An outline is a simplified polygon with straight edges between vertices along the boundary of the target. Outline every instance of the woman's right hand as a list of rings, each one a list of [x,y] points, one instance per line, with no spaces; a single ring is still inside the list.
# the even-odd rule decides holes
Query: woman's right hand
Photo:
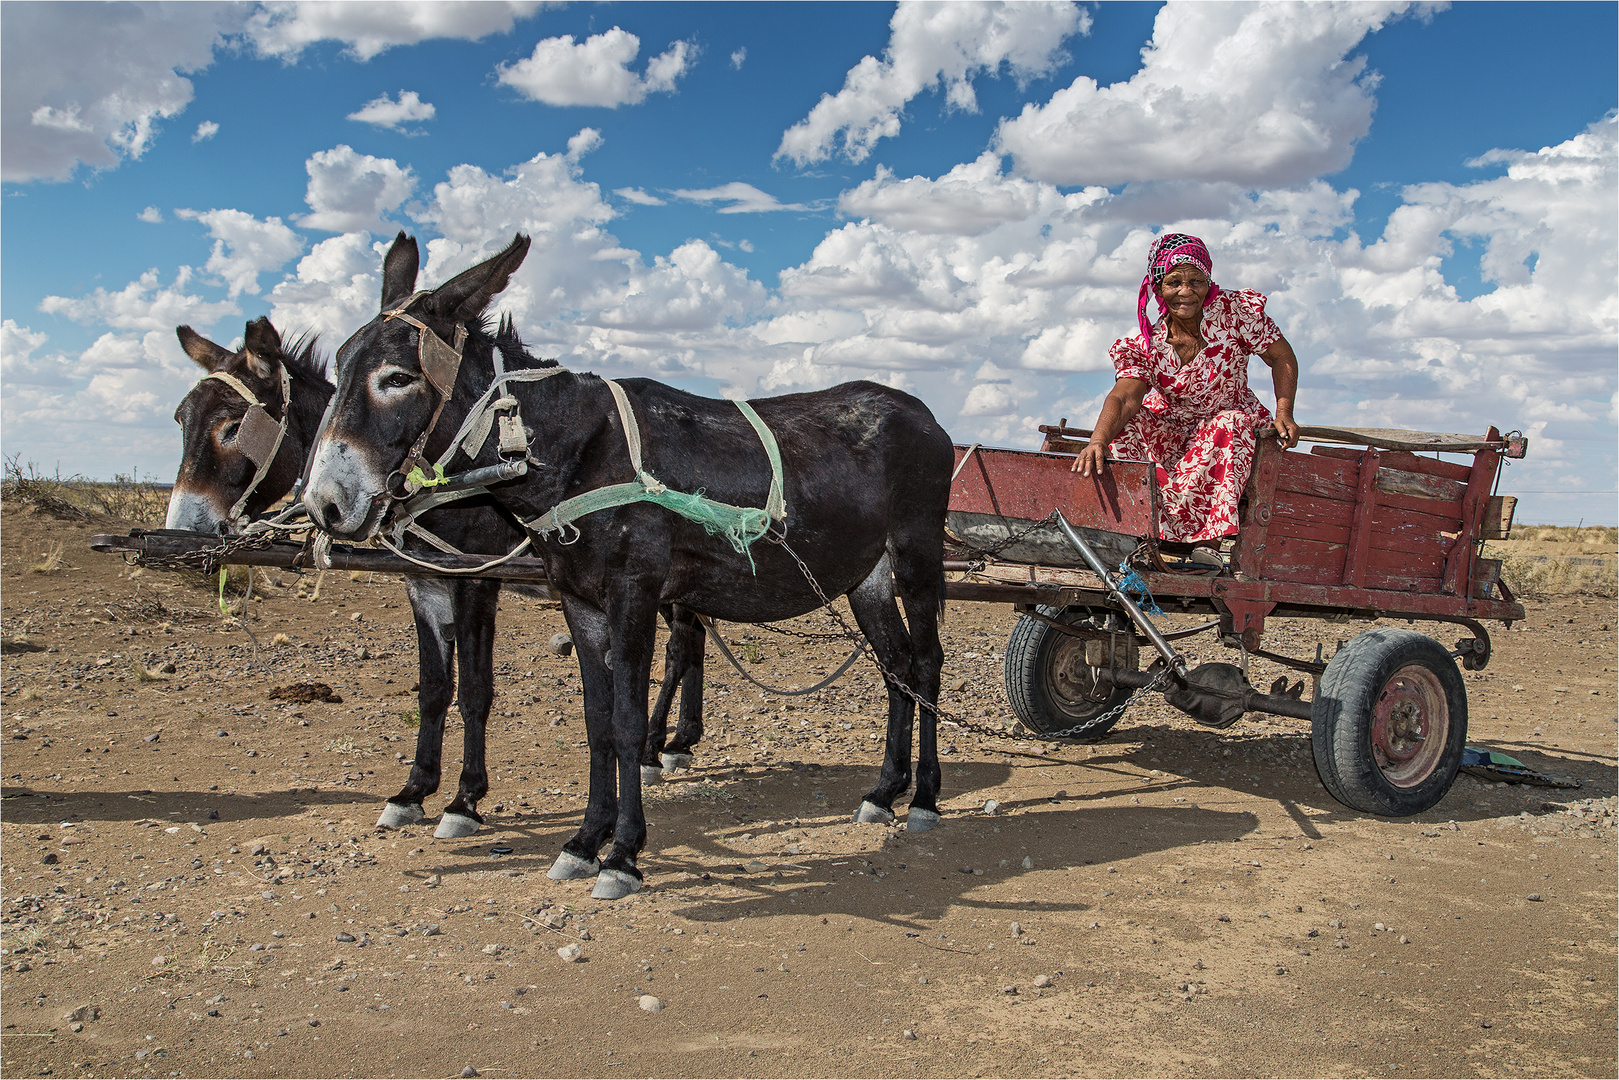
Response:
[[[1072,466],[1072,471],[1087,477],[1100,477],[1104,473],[1107,447],[1142,407],[1149,385],[1146,381],[1129,378],[1119,378],[1104,400],[1100,414],[1086,446],[1081,450]]]
[[[1094,476],[1100,477],[1105,471],[1105,461],[1106,445],[1098,442],[1092,441],[1083,448],[1078,455],[1071,469],[1083,476],[1089,477]]]

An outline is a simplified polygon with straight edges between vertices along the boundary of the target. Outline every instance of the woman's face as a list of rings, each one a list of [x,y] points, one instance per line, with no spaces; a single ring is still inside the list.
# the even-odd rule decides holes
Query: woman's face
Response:
[[[1195,266],[1182,263],[1168,271],[1157,289],[1157,295],[1163,301],[1170,316],[1180,321],[1194,321],[1199,319],[1210,289],[1210,279]]]

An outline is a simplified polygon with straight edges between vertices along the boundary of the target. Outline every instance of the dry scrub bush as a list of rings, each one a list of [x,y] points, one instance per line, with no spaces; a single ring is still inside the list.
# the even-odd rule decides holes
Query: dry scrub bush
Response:
[[[18,454],[4,460],[3,477],[0,481],[0,499],[22,505],[30,505],[61,518],[84,520],[95,514],[102,514],[140,525],[161,525],[166,517],[167,495],[153,485],[126,474],[117,474],[111,482],[93,481],[78,475],[63,477],[59,472],[44,474],[35,462],[22,463]]]
[[[1528,599],[1541,600],[1556,596],[1576,595],[1610,598],[1619,597],[1619,577],[1614,566],[1596,566],[1575,564],[1565,559],[1549,558],[1542,561],[1508,554],[1503,557],[1502,577],[1517,596]]]

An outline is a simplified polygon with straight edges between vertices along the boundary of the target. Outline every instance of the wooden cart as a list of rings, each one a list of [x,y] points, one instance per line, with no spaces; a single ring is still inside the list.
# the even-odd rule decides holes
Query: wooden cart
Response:
[[[1014,713],[1032,730],[1052,737],[1099,738],[1118,720],[1133,692],[1150,685],[1203,724],[1226,727],[1251,710],[1311,720],[1316,763],[1328,791],[1355,810],[1392,815],[1414,814],[1437,803],[1456,776],[1466,735],[1467,695],[1454,661],[1473,671],[1488,664],[1491,644],[1483,620],[1514,621],[1525,614],[1500,576],[1500,562],[1479,557],[1481,541],[1507,535],[1513,501],[1490,495],[1503,457],[1523,457],[1526,440],[1491,431],[1481,438],[1411,432],[1303,429],[1313,451],[1282,451],[1262,436],[1227,573],[1211,577],[1147,571],[1139,576],[1149,593],[1181,612],[1206,614],[1212,622],[1165,634],[1117,589],[1112,570],[1158,533],[1158,488],[1151,463],[1114,461],[1100,478],[1081,478],[1070,469],[1086,433],[1061,424],[1039,428],[1046,438],[1040,452],[957,446],[948,525],[959,547],[945,567],[966,577],[946,584],[949,599],[1013,603],[1021,614],[1005,650],[1005,686]],[[1468,632],[1452,649],[1413,631],[1381,628],[1362,633],[1331,658],[1294,658],[1264,649],[1267,618],[1371,619],[1391,617],[1458,624]],[[1264,692],[1250,685],[1241,666],[1213,662],[1188,671],[1170,641],[1212,630],[1246,656],[1261,656],[1309,676],[1312,698],[1283,678]],[[93,537],[98,551],[131,553],[160,566],[220,549],[218,538],[160,529]],[[383,551],[334,544],[329,553],[333,569],[419,574],[424,570]],[[230,547],[223,562],[307,568],[310,554],[302,543]],[[477,575],[546,587],[542,562],[519,557]],[[433,553],[418,557],[449,571],[481,567],[484,557]],[[1473,455],[1469,465],[1419,455],[1429,452]],[[1162,656],[1142,671],[1141,649],[1150,643]]]
[[[1039,428],[1045,437],[1040,452],[958,446],[948,523],[960,549],[951,565],[973,568],[948,590],[954,599],[1012,602],[1022,614],[1006,647],[1006,695],[1019,719],[1036,733],[1097,738],[1116,722],[1131,691],[1152,683],[1165,688],[1168,701],[1208,726],[1226,727],[1250,710],[1310,719],[1316,765],[1330,794],[1359,811],[1390,815],[1416,814],[1439,801],[1455,778],[1467,733],[1466,689],[1455,663],[1481,670],[1491,659],[1487,620],[1509,623],[1525,616],[1500,574],[1500,561],[1480,557],[1482,541],[1506,536],[1515,500],[1492,495],[1503,457],[1522,458],[1527,440],[1490,430],[1483,438],[1404,431],[1305,428],[1310,450],[1283,451],[1263,432],[1226,569],[1217,576],[1145,571],[1138,580],[1161,605],[1214,620],[1190,630],[1164,635],[1106,580],[1142,541],[1157,537],[1158,491],[1153,464],[1114,461],[1100,478],[1082,478],[1070,468],[1089,433],[1061,424]],[[1267,619],[1400,619],[1458,624],[1468,632],[1451,648],[1415,631],[1382,627],[1360,634],[1330,658],[1294,658],[1264,648]],[[1245,656],[1263,657],[1309,676],[1313,693],[1282,678],[1264,693],[1250,685],[1241,666],[1214,662],[1187,672],[1166,641],[1206,630]],[[1165,656],[1145,672],[1139,669],[1139,650],[1151,640]],[[1076,547],[1091,548],[1100,563],[1090,570]],[[1471,455],[1471,462],[1446,461],[1439,454]],[[1073,529],[1048,519],[1056,510]]]

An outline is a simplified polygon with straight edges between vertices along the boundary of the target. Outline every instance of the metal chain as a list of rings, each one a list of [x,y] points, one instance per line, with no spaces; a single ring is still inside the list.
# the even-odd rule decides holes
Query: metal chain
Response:
[[[143,552],[134,556],[134,564],[152,569],[200,571],[204,574],[213,574],[230,561],[230,557],[240,552],[267,547],[277,539],[274,533],[266,531],[226,537],[217,545],[166,555],[150,554]]]
[[[1005,538],[987,547],[978,547],[950,532],[949,536],[964,548],[970,561],[982,563],[986,557],[995,555],[1017,543],[1043,528],[1056,522],[1056,514],[1055,510],[1045,518],[1034,522],[1026,528],[1010,534]]]
[[[1102,715],[1057,732],[1036,732],[1040,737],[1054,739],[1081,736],[1087,732],[1112,723],[1142,695],[1160,689],[1169,681],[1170,669],[1166,666],[1146,685],[1136,689],[1121,703]]]
[[[863,634],[848,625],[828,597],[807,565],[788,544],[784,533],[771,532],[766,538],[781,547],[794,561],[824,607],[843,632],[844,636],[857,644],[866,644],[872,660],[888,684],[913,701],[919,709],[932,713],[936,719],[945,720],[965,730],[986,736],[1006,737],[1008,733],[1004,730],[989,727],[955,714],[934,703],[926,702],[884,665]]]
[[[777,634],[809,641],[842,641],[847,639],[847,635],[842,633],[818,634],[794,630],[770,623],[754,623],[747,626]]]

